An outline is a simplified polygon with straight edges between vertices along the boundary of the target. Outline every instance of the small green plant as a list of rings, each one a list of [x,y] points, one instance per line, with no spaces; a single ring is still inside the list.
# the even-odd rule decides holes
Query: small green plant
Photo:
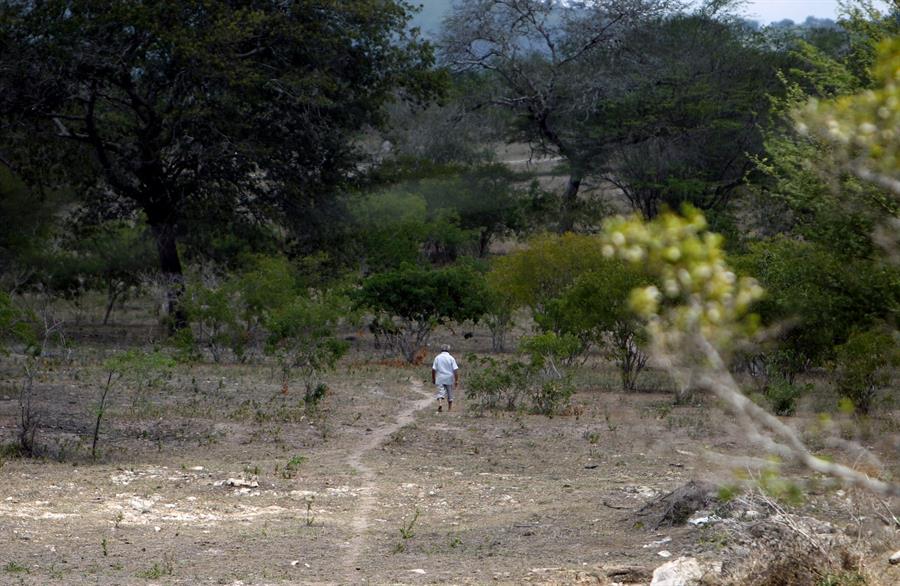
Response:
[[[305,456],[295,455],[287,462],[282,472],[282,477],[286,479],[293,479],[300,467],[306,459]]]
[[[817,586],[865,586],[869,583],[863,575],[855,571],[847,571],[837,574],[828,574],[824,576]]]
[[[837,375],[837,388],[842,395],[852,401],[856,411],[867,415],[873,406],[878,389],[890,382],[889,367],[900,365],[900,351],[894,338],[890,332],[877,329],[861,332],[854,332],[846,343],[836,348],[837,358],[835,368]]]
[[[172,576],[174,573],[174,566],[171,557],[168,555],[164,555],[161,562],[154,562],[151,567],[145,570],[138,572],[137,576],[148,579],[159,579],[166,576]]]
[[[14,561],[9,561],[4,567],[4,572],[12,574],[30,573],[29,568]]]
[[[414,537],[414,527],[420,515],[420,510],[416,509],[414,514],[408,523],[403,524],[399,529],[401,539],[396,545],[393,551],[394,554],[405,552],[407,547],[406,542]]]
[[[108,543],[106,538],[104,536],[101,541],[101,547],[103,556],[106,557],[108,556]]]
[[[140,389],[146,384],[152,384],[165,373],[169,372],[175,365],[175,360],[156,351],[147,353],[136,350],[130,350],[118,354],[106,360],[103,365],[107,375],[107,379],[101,390],[95,409],[95,423],[92,438],[91,455],[92,459],[96,459],[100,428],[104,416],[108,408],[108,398],[114,384],[126,381],[136,383]]]
[[[795,482],[784,476],[774,468],[763,469],[756,480],[759,487],[764,493],[775,499],[789,504],[794,506],[798,506],[804,502],[806,495],[802,487]]]

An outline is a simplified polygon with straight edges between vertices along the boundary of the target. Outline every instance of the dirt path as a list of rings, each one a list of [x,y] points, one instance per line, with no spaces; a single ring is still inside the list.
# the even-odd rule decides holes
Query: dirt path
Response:
[[[423,389],[421,381],[413,380],[411,383],[414,391],[424,396],[399,414],[394,422],[377,428],[349,454],[346,461],[359,474],[361,481],[359,502],[352,524],[352,535],[346,555],[345,562],[346,578],[353,582],[359,577],[358,559],[365,547],[370,524],[370,515],[377,500],[378,486],[375,473],[363,460],[368,453],[378,448],[393,434],[413,422],[416,413],[433,405],[434,401],[433,397]]]

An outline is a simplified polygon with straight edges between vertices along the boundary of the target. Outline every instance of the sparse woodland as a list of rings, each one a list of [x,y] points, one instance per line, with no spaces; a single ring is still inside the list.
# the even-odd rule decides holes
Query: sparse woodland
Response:
[[[739,2],[469,0],[455,3],[432,35],[408,26],[417,8],[404,0],[199,1],[11,0],[0,2],[0,574],[1,584],[281,584],[432,583],[887,586],[900,582],[900,4],[846,0],[839,19],[765,26],[743,19]],[[454,410],[435,413],[429,370],[438,347],[447,342],[463,369]]]

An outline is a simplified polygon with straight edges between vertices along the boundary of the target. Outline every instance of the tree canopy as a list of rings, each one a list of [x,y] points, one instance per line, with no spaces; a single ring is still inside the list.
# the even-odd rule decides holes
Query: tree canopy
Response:
[[[400,0],[241,2],[193,0],[188,2],[101,0],[53,0],[41,2],[13,1],[0,4],[0,159],[33,183],[55,181],[78,185],[86,200],[104,216],[142,212],[156,237],[162,272],[178,284],[183,270],[176,242],[202,218],[219,229],[238,217],[251,221],[274,217],[288,224],[303,225],[315,205],[348,179],[360,158],[351,140],[361,127],[381,123],[384,104],[400,93],[417,100],[430,98],[438,88],[429,46],[405,29],[412,7]]]

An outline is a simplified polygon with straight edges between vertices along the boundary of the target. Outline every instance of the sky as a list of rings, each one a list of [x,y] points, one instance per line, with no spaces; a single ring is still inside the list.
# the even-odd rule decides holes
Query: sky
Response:
[[[796,22],[802,22],[808,16],[814,16],[820,18],[828,18],[835,19],[837,15],[838,0],[750,0],[742,11],[747,17],[765,24],[774,21],[779,21],[785,19],[790,19]]]

